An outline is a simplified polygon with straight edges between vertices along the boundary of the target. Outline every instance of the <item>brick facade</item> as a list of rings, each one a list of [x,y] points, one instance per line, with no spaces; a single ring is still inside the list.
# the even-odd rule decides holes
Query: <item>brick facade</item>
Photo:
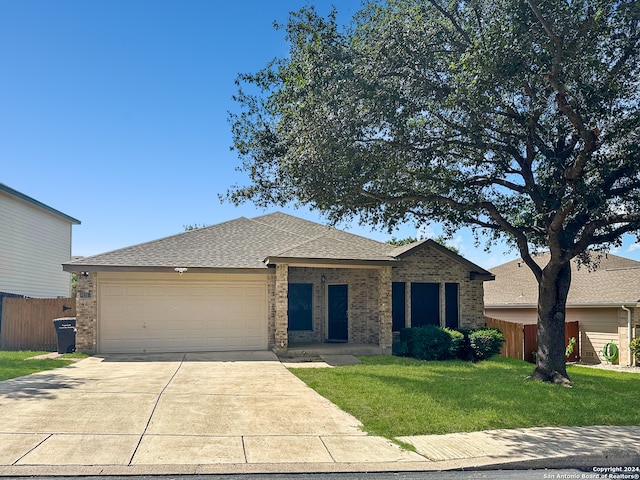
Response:
[[[267,287],[267,322],[268,348],[283,352],[287,350],[289,342],[313,341],[324,342],[327,338],[327,286],[341,284],[348,285],[348,342],[356,344],[371,344],[380,346],[386,352],[391,352],[392,336],[392,282],[406,282],[406,300],[405,309],[407,322],[410,327],[411,311],[410,286],[412,282],[441,283],[441,324],[445,323],[444,283],[457,283],[459,287],[459,326],[469,328],[482,326],[484,321],[483,280],[471,280],[468,268],[445,254],[429,247],[423,247],[406,256],[395,266],[329,268],[311,267],[297,267],[278,263],[273,274],[268,276]],[[97,273],[91,271],[86,277],[78,273],[77,294],[77,333],[76,344],[78,351],[95,354],[97,350]],[[288,283],[312,283],[312,331],[288,331]]]
[[[77,274],[76,295],[76,350],[84,353],[93,354],[97,353],[97,273],[89,271],[87,277],[80,273]]]
[[[484,293],[482,280],[471,280],[469,270],[462,264],[453,260],[448,256],[430,247],[425,247],[402,259],[402,264],[393,267],[392,282],[406,282],[406,304],[405,309],[407,322],[410,327],[411,311],[411,295],[410,282],[440,283],[440,310],[441,316],[440,323],[444,326],[445,305],[444,288],[445,283],[457,283],[459,287],[459,326],[465,328],[476,328],[484,326]]]
[[[331,268],[289,267],[289,283],[313,283],[313,331],[307,332],[289,332],[289,339],[294,340],[311,340],[322,342],[327,338],[327,285],[336,284],[348,284],[348,315],[349,319],[348,342],[362,344],[379,344],[379,269],[351,268]],[[390,313],[390,300],[389,302],[389,317]]]
[[[275,289],[275,346],[276,352],[286,352],[288,345],[288,276],[289,265],[285,264],[276,264]]]

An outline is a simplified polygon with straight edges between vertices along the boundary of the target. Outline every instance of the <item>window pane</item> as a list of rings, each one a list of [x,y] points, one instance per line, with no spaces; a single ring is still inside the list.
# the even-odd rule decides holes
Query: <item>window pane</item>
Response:
[[[445,305],[446,327],[451,328],[458,328],[459,324],[459,284],[455,283],[445,283]]]
[[[289,330],[313,330],[312,309],[312,302],[313,284],[289,284],[288,299],[288,308]]]
[[[405,282],[392,282],[392,331],[399,331],[406,326],[406,317],[405,313],[406,299],[406,286]]]
[[[440,283],[411,283],[411,327],[417,327],[430,324],[440,326]]]

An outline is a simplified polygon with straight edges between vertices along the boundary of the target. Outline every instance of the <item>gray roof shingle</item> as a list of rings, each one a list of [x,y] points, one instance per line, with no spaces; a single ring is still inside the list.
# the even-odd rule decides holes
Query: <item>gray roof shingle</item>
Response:
[[[67,270],[78,270],[81,266],[112,267],[167,267],[263,269],[268,267],[264,262],[267,257],[324,258],[347,260],[394,260],[388,253],[392,250],[392,246],[282,213],[278,212],[250,219],[243,217],[208,227],[193,230],[172,236],[69,262]]]
[[[79,258],[65,264],[65,271],[90,271],[104,268],[147,269],[185,267],[191,268],[232,269],[268,269],[267,260],[287,259],[314,260],[316,264],[325,261],[350,263],[373,262],[394,263],[402,252],[430,245],[430,241],[420,242],[399,250],[394,246],[279,212],[248,219],[243,217],[211,226],[89,257]],[[459,261],[475,271],[485,271],[465,259],[449,252],[453,260]]]
[[[578,268],[576,261],[572,261],[572,280],[568,300],[568,305],[578,305],[623,304],[640,302],[640,262],[610,254],[601,257],[598,268],[591,270],[584,266]],[[522,260],[518,259],[493,268],[492,271],[496,277],[494,282],[486,283],[484,287],[485,293],[485,306],[529,306],[536,305],[538,300],[538,287],[534,275]],[[541,254],[533,258],[541,266],[547,265],[549,258],[549,254]]]

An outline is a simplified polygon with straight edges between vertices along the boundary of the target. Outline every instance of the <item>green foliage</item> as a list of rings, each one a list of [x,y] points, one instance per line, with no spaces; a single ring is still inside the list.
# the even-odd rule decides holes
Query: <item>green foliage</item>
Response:
[[[450,354],[450,358],[454,358],[465,359],[465,354],[464,354],[466,345],[468,342],[466,338],[465,339],[465,334],[460,331],[448,328],[442,329],[450,336],[451,340]]]
[[[488,0],[452,2],[443,5],[423,0],[371,2],[355,15],[349,29],[337,25],[335,12],[323,19],[312,6],[292,13],[284,29],[290,48],[288,56],[274,60],[256,74],[240,74],[237,80],[240,112],[230,114],[234,144],[252,184],[231,189],[227,197],[237,203],[248,199],[262,206],[283,205],[292,201],[325,211],[333,221],[354,218],[391,228],[406,220],[446,222],[450,233],[462,225],[476,226],[525,250],[532,244],[572,258],[590,246],[614,243],[623,233],[639,231],[640,217],[638,78],[640,74],[640,4],[631,1],[603,0],[595,6],[589,1]]]
[[[628,406],[638,404],[640,398],[637,386],[638,374],[618,372],[574,366],[567,367],[575,384],[571,389],[555,387],[549,384],[523,381],[531,372],[530,363],[499,357],[476,363],[453,360],[428,362],[402,357],[380,356],[376,357],[361,357],[362,365],[324,369],[292,369],[293,373],[318,392],[361,421],[366,432],[391,438],[408,435],[442,434],[485,430],[553,426],[626,425],[640,425],[637,410]]]
[[[443,222],[447,236],[464,226],[487,235],[489,245],[501,239],[518,250],[546,294],[540,300],[540,322],[555,326],[564,321],[552,313],[564,309],[571,278],[563,274],[573,257],[589,262],[588,249],[604,250],[621,242],[622,235],[640,233],[640,34],[640,2],[629,0],[547,0],[463,0],[449,3],[421,0],[390,0],[366,3],[346,29],[337,24],[335,11],[324,19],[312,6],[292,13],[284,29],[291,50],[255,74],[242,74],[237,78],[239,111],[230,115],[234,147],[250,180],[248,186],[232,186],[226,197],[236,204],[248,200],[264,207],[294,203],[323,211],[331,222],[355,219],[391,230],[402,222]],[[565,369],[564,340],[538,337],[548,355],[539,355],[537,369],[548,374]],[[544,275],[531,256],[531,249],[548,249],[551,259]]]
[[[419,241],[414,237],[407,237],[403,239],[397,239],[396,237],[392,237],[387,243],[396,246],[402,246],[410,244]],[[447,245],[446,240],[443,236],[439,236],[432,239],[434,241],[447,248],[455,253],[460,254],[459,249],[453,246]]]
[[[387,243],[388,243],[395,246],[402,246],[410,244],[418,241],[417,238],[413,237],[409,237],[402,239],[397,239],[396,237],[392,237]]]
[[[640,362],[640,338],[636,338],[630,342],[630,347],[632,354],[635,358],[636,363]]]
[[[426,325],[421,327],[409,328],[402,329],[400,332],[400,340],[402,345],[402,349],[407,356],[421,360],[443,360],[452,358],[451,351],[453,346],[452,337],[443,329],[437,326],[431,325]]]
[[[5,380],[38,372],[57,368],[74,363],[70,360],[44,359],[33,360],[29,360],[29,358],[49,352],[33,351],[0,351],[0,380]]]
[[[458,359],[470,361],[478,361],[487,359],[499,353],[504,341],[504,335],[497,329],[455,330],[432,325],[426,325],[421,327],[401,329],[400,334],[400,340],[401,344],[400,355],[408,356],[420,360],[441,360]]]
[[[575,337],[571,337],[566,347],[565,352],[565,356],[568,358],[573,354],[575,346],[577,342],[576,338]]]
[[[469,341],[475,361],[484,360],[488,359],[500,353],[501,348],[505,341],[504,336],[500,330],[493,328],[474,330],[469,333]]]
[[[183,227],[185,232],[199,229],[208,227],[211,224],[207,224],[203,223],[199,224],[195,223],[197,224],[183,225]]]

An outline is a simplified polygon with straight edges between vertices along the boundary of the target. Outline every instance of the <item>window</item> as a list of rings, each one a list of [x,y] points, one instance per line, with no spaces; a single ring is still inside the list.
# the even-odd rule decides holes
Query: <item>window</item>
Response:
[[[433,325],[440,326],[440,283],[411,283],[411,327],[417,327],[427,325]]]
[[[406,297],[406,282],[392,282],[392,331],[396,332],[399,331],[406,326],[406,317],[405,313]]]
[[[289,330],[313,330],[313,311],[312,306],[313,284],[299,283],[301,284],[289,284],[288,289],[288,312]]]
[[[445,325],[449,328],[459,328],[459,283],[445,283]]]

